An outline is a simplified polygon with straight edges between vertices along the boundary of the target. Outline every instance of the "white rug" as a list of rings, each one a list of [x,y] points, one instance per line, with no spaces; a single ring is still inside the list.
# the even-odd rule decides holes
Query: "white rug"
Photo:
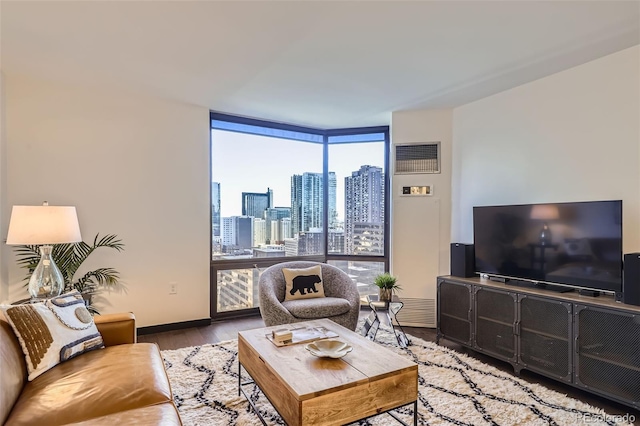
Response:
[[[412,343],[406,350],[398,348],[392,335],[384,329],[379,330],[376,341],[415,361],[419,366],[418,424],[425,425],[573,425],[579,424],[604,425],[628,424],[617,417],[539,385],[530,383],[467,356],[409,335]],[[244,396],[238,396],[237,340],[231,340],[217,344],[162,351],[175,400],[185,426],[208,425],[261,425],[260,421],[250,408]],[[254,384],[243,387],[249,393],[269,425],[285,425],[266,398]],[[399,424],[386,413],[354,424],[362,426]],[[399,417],[409,424],[413,423],[412,406],[395,410]],[[243,383],[249,379],[243,369]]]

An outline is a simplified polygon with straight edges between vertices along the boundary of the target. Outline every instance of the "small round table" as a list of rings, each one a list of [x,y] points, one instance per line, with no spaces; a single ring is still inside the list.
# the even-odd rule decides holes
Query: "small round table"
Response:
[[[362,330],[362,335],[374,341],[380,324],[379,313],[384,315],[388,324],[392,330],[400,347],[405,348],[412,343],[407,337],[400,323],[397,318],[397,314],[402,308],[404,304],[397,295],[393,295],[391,301],[380,301],[378,295],[367,295],[366,299],[371,311],[369,315],[365,320]]]

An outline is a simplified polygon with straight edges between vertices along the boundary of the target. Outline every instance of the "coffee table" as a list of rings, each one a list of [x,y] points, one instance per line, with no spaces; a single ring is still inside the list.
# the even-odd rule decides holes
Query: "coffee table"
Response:
[[[242,387],[255,382],[284,420],[289,426],[310,425],[332,425],[345,424],[386,412],[403,424],[407,424],[389,410],[413,403],[413,424],[417,426],[417,393],[418,371],[417,364],[327,319],[320,319],[297,324],[291,326],[323,327],[338,334],[337,338],[351,345],[353,350],[340,359],[314,357],[302,344],[278,347],[265,337],[271,330],[284,328],[277,326],[238,332],[239,394],[243,393],[264,425],[266,424]],[[242,367],[254,381],[242,384]]]

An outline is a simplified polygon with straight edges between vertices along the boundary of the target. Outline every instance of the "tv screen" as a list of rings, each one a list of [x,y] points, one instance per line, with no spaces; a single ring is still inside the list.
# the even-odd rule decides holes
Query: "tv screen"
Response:
[[[492,206],[478,206],[473,208],[473,222],[476,272],[506,278],[511,278],[543,283],[554,283],[585,288],[620,292],[622,288],[622,200],[612,201],[602,201]]]

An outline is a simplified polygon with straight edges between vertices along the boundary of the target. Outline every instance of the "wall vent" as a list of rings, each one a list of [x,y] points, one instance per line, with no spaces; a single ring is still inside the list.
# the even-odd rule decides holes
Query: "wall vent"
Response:
[[[407,326],[433,328],[436,328],[436,304],[434,299],[410,298],[401,297],[401,299],[404,304],[403,308],[398,312],[397,317],[398,320],[402,326]]]
[[[407,144],[395,145],[395,174],[408,174],[431,173],[440,173],[440,142],[416,144]]]

